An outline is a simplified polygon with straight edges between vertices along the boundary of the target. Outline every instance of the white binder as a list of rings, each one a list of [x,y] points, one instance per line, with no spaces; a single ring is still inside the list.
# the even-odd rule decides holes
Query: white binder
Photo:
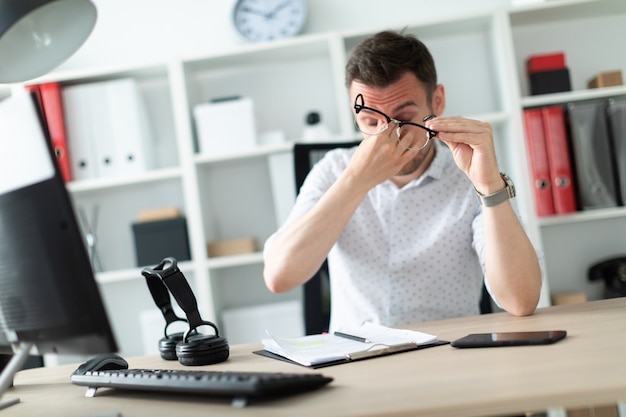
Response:
[[[90,111],[86,105],[87,102],[85,89],[80,86],[63,88],[62,93],[63,104],[69,156],[70,160],[72,176],[75,181],[95,178],[98,176],[95,144],[92,140]]]
[[[75,179],[101,178],[132,175],[141,173],[151,167],[151,159],[147,154],[150,148],[149,143],[151,138],[148,120],[135,79],[119,79],[115,80],[65,87],[63,93],[68,139],[73,172],[78,172]]]
[[[118,175],[130,175],[142,173],[153,167],[150,149],[151,132],[145,107],[135,81],[131,79],[122,79],[107,83],[107,91],[111,124],[115,141],[115,151]]]
[[[108,83],[99,83],[89,84],[82,86],[84,94],[84,105],[88,112],[90,133],[90,140],[95,148],[96,168],[98,177],[102,178],[111,177],[116,177],[119,173],[119,160],[116,154],[117,140],[115,134],[113,121],[111,118],[111,105],[107,87]]]

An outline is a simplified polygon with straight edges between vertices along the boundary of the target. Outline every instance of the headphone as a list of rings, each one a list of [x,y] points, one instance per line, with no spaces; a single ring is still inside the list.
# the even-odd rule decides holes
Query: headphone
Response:
[[[166,322],[164,330],[164,337],[158,341],[158,345],[161,358],[165,360],[177,360],[184,365],[195,366],[215,364],[227,360],[229,356],[229,346],[227,340],[219,335],[219,330],[213,322],[202,320],[198,308],[196,299],[185,277],[178,268],[176,258],[168,257],[153,268],[144,268],[142,272],[155,303],[162,313]],[[190,325],[186,331],[168,334],[168,328],[170,324],[179,321],[186,322]],[[176,316],[171,304],[169,292],[186,314],[186,319]],[[207,335],[199,333],[197,328],[206,325],[212,327],[215,335]]]

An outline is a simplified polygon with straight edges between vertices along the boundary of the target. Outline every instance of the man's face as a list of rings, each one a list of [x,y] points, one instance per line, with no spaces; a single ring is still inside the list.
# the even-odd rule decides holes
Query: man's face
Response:
[[[426,91],[423,85],[412,72],[406,72],[398,81],[383,88],[376,88],[356,81],[352,82],[349,91],[351,102],[353,102],[358,94],[362,94],[364,99],[364,105],[375,109],[394,119],[405,121],[414,121],[420,123],[427,116],[433,113],[437,115],[441,114],[444,109],[443,87],[439,85],[433,94],[432,101],[428,102]],[[426,147],[416,152],[415,158],[396,175],[401,176],[412,174],[423,164],[433,147],[434,139]],[[403,137],[400,143],[410,146],[412,139]],[[382,132],[391,138],[397,138],[393,132]],[[418,127],[415,134],[426,135],[427,131],[421,131]]]

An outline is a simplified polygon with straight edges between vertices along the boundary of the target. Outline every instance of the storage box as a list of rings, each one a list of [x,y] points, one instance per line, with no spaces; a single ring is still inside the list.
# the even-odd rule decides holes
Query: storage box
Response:
[[[173,257],[179,261],[190,260],[190,253],[188,235],[186,221],[185,217],[155,221],[134,223],[132,225],[135,243],[137,266],[152,266],[158,264],[166,257]]]
[[[571,91],[571,86],[569,70],[566,65],[565,54],[561,51],[552,53],[533,55],[528,58],[526,64],[527,73],[530,85],[530,95],[546,94],[567,91]]]
[[[551,299],[553,305],[561,305],[568,304],[583,303],[587,301],[587,297],[585,293],[579,292],[561,292],[559,293],[553,293]]]
[[[620,70],[611,71],[603,72],[598,74],[588,82],[588,88],[598,88],[623,85],[623,81],[622,74]]]
[[[569,70],[566,68],[537,72],[529,75],[530,87],[530,91],[531,95],[536,95],[554,93],[567,91],[571,91],[571,86]]]
[[[566,68],[565,54],[562,52],[556,52],[554,53],[542,54],[530,56],[527,61],[527,74],[530,75],[540,72],[555,70]]]
[[[195,106],[193,111],[195,120],[199,152],[203,154],[217,154],[254,148],[257,144],[256,135],[256,127],[253,102],[251,98],[244,97],[221,100]]]
[[[252,253],[257,251],[258,247],[256,240],[250,236],[246,238],[242,238],[212,242],[207,245],[207,252],[209,257],[215,257],[233,255],[247,253]]]

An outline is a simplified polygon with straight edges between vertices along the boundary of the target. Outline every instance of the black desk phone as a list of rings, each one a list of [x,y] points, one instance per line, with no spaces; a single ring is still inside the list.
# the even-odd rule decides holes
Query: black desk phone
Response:
[[[605,287],[604,294],[605,298],[614,298],[626,296],[626,256],[607,259],[599,262],[591,266],[588,271],[588,279],[591,281],[595,281],[600,280],[604,281]]]

